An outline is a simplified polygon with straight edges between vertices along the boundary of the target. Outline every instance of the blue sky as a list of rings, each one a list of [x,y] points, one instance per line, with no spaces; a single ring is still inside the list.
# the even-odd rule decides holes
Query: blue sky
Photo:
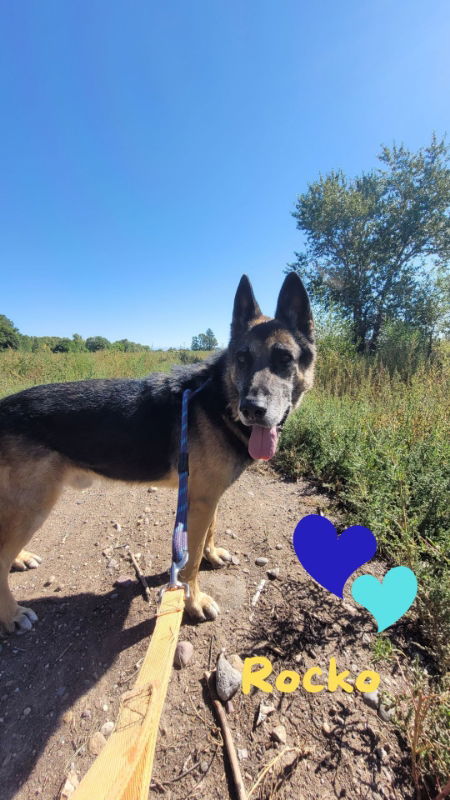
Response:
[[[61,0],[20,3],[0,0],[0,311],[12,319],[22,332],[32,335],[103,335],[111,339],[127,338],[157,347],[189,345],[193,335],[211,326],[222,345],[226,344],[234,293],[242,272],[248,273],[264,313],[273,313],[284,267],[302,243],[291,214],[297,196],[321,173],[337,167],[353,175],[374,166],[381,143],[403,142],[412,149],[428,144],[433,130],[440,136],[450,128],[450,3],[446,0],[319,0],[315,3],[265,0],[169,0],[165,2],[101,0]]]

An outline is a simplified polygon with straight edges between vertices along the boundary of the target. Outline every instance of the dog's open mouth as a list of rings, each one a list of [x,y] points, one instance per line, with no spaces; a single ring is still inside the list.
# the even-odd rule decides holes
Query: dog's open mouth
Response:
[[[276,426],[269,428],[253,424],[248,446],[248,452],[253,459],[257,459],[268,460],[273,457],[276,451],[279,437],[279,432]]]

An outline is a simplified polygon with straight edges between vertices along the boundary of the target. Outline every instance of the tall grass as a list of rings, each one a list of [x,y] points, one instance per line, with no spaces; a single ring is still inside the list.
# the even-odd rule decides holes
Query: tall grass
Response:
[[[94,353],[85,352],[62,353],[42,352],[34,353],[9,350],[0,353],[0,397],[38,384],[81,380],[93,378],[107,378],[122,377],[129,378],[142,377],[154,371],[167,372],[175,363],[194,361],[205,357],[206,353],[185,351],[157,351],[130,353],[125,353],[112,350],[105,350]]]
[[[375,533],[379,553],[392,565],[407,565],[417,574],[419,589],[414,611],[436,675],[429,688],[424,672],[425,691],[440,699],[430,706],[427,722],[421,722],[427,742],[414,757],[414,765],[436,781],[444,780],[446,771],[450,772],[449,684],[450,677],[450,362],[448,349],[442,347],[431,363],[420,362],[411,370],[406,362],[399,363],[399,370],[378,360],[369,360],[339,348],[323,346],[319,354],[316,386],[307,397],[301,409],[289,419],[283,431],[277,461],[279,467],[293,478],[302,475],[314,476],[339,502],[347,524],[365,525]]]

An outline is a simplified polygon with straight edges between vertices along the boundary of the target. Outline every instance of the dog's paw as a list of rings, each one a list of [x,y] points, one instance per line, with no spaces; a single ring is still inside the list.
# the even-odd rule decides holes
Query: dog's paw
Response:
[[[24,571],[28,569],[34,569],[38,567],[42,560],[40,556],[36,554],[26,550],[21,550],[17,557],[12,564],[12,569],[19,571]]]
[[[208,595],[202,592],[197,592],[195,596],[192,596],[187,599],[185,605],[185,610],[192,619],[199,621],[204,621],[208,619],[213,620],[217,617],[220,612],[220,608],[214,599]]]
[[[231,554],[225,548],[217,547],[213,549],[205,548],[204,555],[205,559],[216,569],[226,566],[231,560]]]
[[[33,628],[33,624],[38,621],[38,617],[32,609],[18,605],[14,616],[9,621],[2,620],[0,623],[0,629],[2,633],[7,634],[16,633],[20,635],[29,631]]]

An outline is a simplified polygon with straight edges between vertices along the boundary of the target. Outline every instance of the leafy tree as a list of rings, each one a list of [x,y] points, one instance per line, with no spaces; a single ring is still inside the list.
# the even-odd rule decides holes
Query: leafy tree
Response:
[[[99,336],[94,337],[89,337],[86,341],[86,349],[92,352],[95,352],[99,350],[109,349],[111,347],[111,343],[106,338]]]
[[[52,348],[52,352],[56,353],[63,352],[70,352],[73,348],[73,341],[68,338],[60,338]]]
[[[77,352],[82,352],[86,350],[86,345],[85,341],[80,334],[76,333],[72,334],[71,350]]]
[[[18,349],[20,345],[20,333],[11,320],[4,315],[0,315],[0,349]]]
[[[309,186],[308,191],[298,197],[294,215],[298,228],[306,235],[306,247],[287,268],[299,272],[325,309],[338,306],[345,319],[351,322],[354,341],[360,351],[376,349],[383,324],[396,320],[408,321],[429,334],[437,328],[437,316],[442,315],[443,291],[450,253],[450,150],[445,141],[438,141],[434,134],[430,145],[413,154],[403,146],[383,147],[378,157],[383,166],[351,180],[341,171],[333,171]],[[436,270],[440,275],[440,283],[435,280]]]
[[[205,333],[201,333],[197,336],[194,336],[192,339],[191,349],[196,350],[207,351],[215,349],[218,345],[217,340],[212,330],[209,327]]]

